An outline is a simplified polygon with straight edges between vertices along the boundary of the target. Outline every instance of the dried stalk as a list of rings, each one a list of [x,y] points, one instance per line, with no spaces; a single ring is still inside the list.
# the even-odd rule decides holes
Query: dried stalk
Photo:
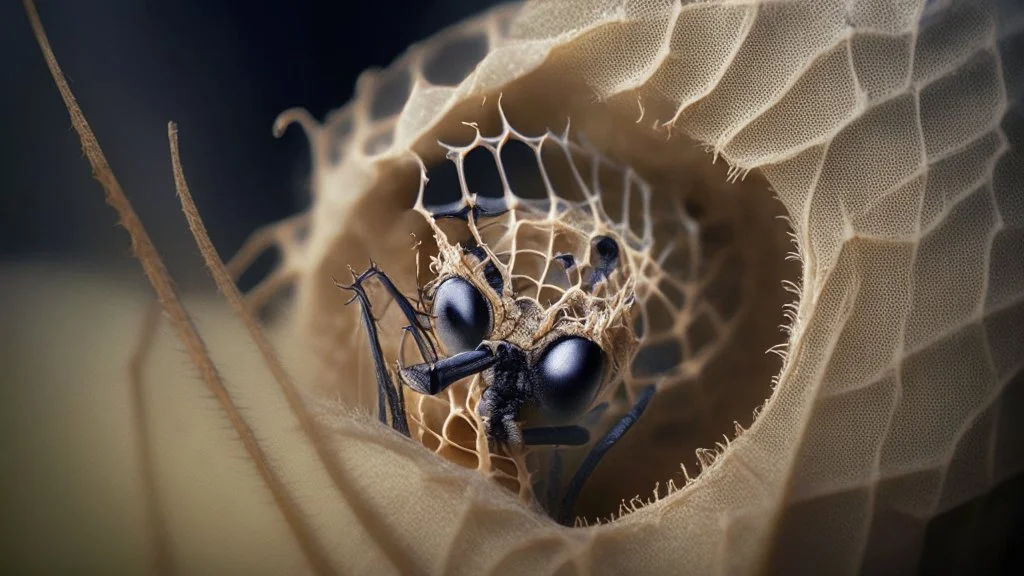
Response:
[[[235,406],[214,365],[205,344],[180,300],[169,274],[142,223],[122,189],[65,78],[51,48],[34,4],[33,0],[24,0],[24,6],[40,48],[57,86],[93,171],[93,175],[104,188],[106,201],[119,215],[120,223],[130,235],[133,254],[140,262],[157,295],[158,300],[204,382],[217,399],[296,538],[299,545],[315,572],[319,574],[333,573],[325,552],[313,536],[298,507],[293,501],[267,459],[252,431]]]
[[[188,224],[205,262],[219,289],[247,329],[252,340],[256,345],[267,367],[285,396],[290,409],[298,421],[303,432],[313,445],[319,458],[340,494],[359,519],[361,524],[402,574],[411,574],[419,572],[407,553],[389,536],[387,526],[359,495],[352,492],[353,483],[337,461],[321,431],[306,408],[295,384],[282,365],[269,341],[257,322],[211,241],[190,193],[180,160],[176,126],[172,121],[168,126],[168,136],[176,189]]]

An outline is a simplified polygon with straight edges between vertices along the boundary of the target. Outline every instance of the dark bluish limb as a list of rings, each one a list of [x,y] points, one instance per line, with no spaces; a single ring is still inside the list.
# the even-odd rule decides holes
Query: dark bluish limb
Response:
[[[656,389],[653,384],[643,389],[636,403],[631,409],[602,439],[597,442],[571,479],[558,511],[558,521],[564,525],[569,525],[572,520],[576,501],[582,488],[603,457],[625,434],[635,423],[646,409]]]
[[[472,351],[462,352],[440,360],[435,363],[423,363],[400,369],[400,376],[404,383],[417,392],[428,395],[436,395],[458,380],[485,370],[495,363],[496,359],[492,352],[486,348],[480,348]]]
[[[388,425],[387,418],[386,393],[384,387],[380,385],[380,381],[378,377],[377,396],[377,411],[379,422],[385,425]]]
[[[371,262],[370,267],[354,280],[354,285],[360,285],[364,281],[372,277],[376,277],[399,307],[404,316],[410,323],[409,327],[421,355],[426,362],[436,362],[438,357],[435,346],[431,340],[425,336],[426,331],[430,329],[429,319],[425,320],[426,314],[417,311],[410,301],[401,293],[386,274],[378,268],[375,263]]]
[[[370,340],[370,347],[374,362],[376,378],[378,386],[378,417],[382,423],[387,424],[385,409],[385,397],[390,408],[393,428],[406,436],[410,436],[408,425],[404,409],[404,401],[401,397],[401,392],[395,388],[385,363],[378,335],[376,323],[372,315],[372,308],[365,291],[362,286],[361,277],[355,279],[351,286],[345,286],[335,283],[341,288],[354,292],[355,296],[349,302],[358,299],[360,304],[361,318]]]
[[[574,426],[549,426],[526,429],[522,430],[523,445],[561,445],[574,446],[585,445],[590,439],[589,431],[584,427]]]
[[[395,396],[397,401],[396,408],[397,417],[393,416],[393,422],[397,419],[402,423],[400,427],[395,427],[396,430],[410,438],[410,434],[405,406],[404,393],[400,384],[394,388]],[[389,376],[389,389],[392,389],[391,380]],[[396,361],[396,368],[401,366]]]
[[[551,512],[555,511],[558,504],[558,496],[561,490],[562,460],[560,451],[556,448],[552,453],[551,467],[549,472],[546,498],[547,502],[547,510]]]

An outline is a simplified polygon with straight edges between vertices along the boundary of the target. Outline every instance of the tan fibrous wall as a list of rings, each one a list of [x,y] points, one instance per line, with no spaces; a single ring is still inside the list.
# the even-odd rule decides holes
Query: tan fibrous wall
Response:
[[[308,239],[287,252],[286,266],[298,271],[296,321],[319,359],[308,389],[310,396],[336,395],[349,404],[369,403],[374,389],[354,311],[345,307],[329,277],[374,258],[412,292],[416,288],[408,233],[427,236],[426,225],[410,209],[418,191],[419,157],[427,167],[443,160],[437,140],[457,143],[473,137],[468,121],[493,134],[498,95],[513,127],[528,135],[562,128],[566,119],[604,155],[633,167],[662,196],[698,197],[728,220],[742,258],[743,302],[751,329],[726,343],[718,366],[710,359],[687,391],[712,381],[742,397],[726,396],[693,420],[708,419],[707,431],[649,430],[642,459],[663,467],[623,489],[645,495],[656,476],[666,480],[698,449],[725,433],[730,443],[706,458],[698,479],[611,524],[587,530],[525,530],[526,521],[484,520],[491,492],[474,493],[452,525],[445,558],[469,548],[480,571],[509,565],[528,552],[533,562],[601,571],[657,572],[682,565],[694,573],[755,571],[766,564],[780,571],[809,566],[828,573],[914,567],[929,519],[1020,473],[1022,457],[1015,424],[1024,351],[1024,201],[1019,139],[1021,13],[1008,3],[834,2],[573,2],[554,0],[498,9],[417,46],[386,72],[364,75],[355,101],[317,126],[305,121],[313,143],[315,192]],[[421,496],[434,504],[394,511],[386,520],[396,541],[411,542],[423,509],[441,507],[442,490]],[[679,398],[662,395],[646,426],[658,426],[700,401],[679,391]],[[584,496],[599,514],[614,512],[619,502],[600,502],[604,491]],[[754,353],[785,342],[783,363]],[[431,454],[424,451],[408,461],[429,476]],[[387,497],[384,484],[365,489],[370,503]],[[783,261],[788,249],[798,254],[798,274]],[[781,291],[784,279],[793,279],[798,296]],[[338,424],[339,443],[358,437]],[[731,434],[732,419],[749,429]],[[796,302],[788,321],[782,305]],[[613,455],[608,470],[623,470]]]

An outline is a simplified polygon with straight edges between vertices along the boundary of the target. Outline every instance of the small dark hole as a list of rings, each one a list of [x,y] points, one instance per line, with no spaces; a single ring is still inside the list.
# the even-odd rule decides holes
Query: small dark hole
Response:
[[[541,147],[541,158],[547,173],[552,183],[552,187],[559,198],[572,203],[583,203],[586,198],[580,183],[570,164],[571,153],[569,154],[556,142],[548,140]],[[585,171],[586,167],[577,167],[577,171],[582,170],[579,178],[584,180],[588,176]]]
[[[503,189],[497,166],[493,155],[486,147],[476,147],[464,158],[464,171],[469,192],[474,193],[482,197],[499,199],[503,197]]]
[[[526,144],[516,140],[512,140],[505,143],[501,149],[501,160],[512,191],[519,198],[539,200],[547,200],[548,196],[534,150]]]
[[[461,200],[461,193],[456,164],[444,159],[428,169],[427,173],[428,181],[424,189],[423,201],[425,206],[432,207],[448,206]]]
[[[644,346],[639,350],[632,363],[632,373],[634,377],[642,377],[660,375],[670,371],[682,364],[683,358],[683,351],[681,345],[676,339],[672,338]]]
[[[633,376],[641,378],[648,376],[654,376],[661,375],[676,369],[683,363],[683,348],[674,337],[660,342],[653,342],[642,347],[633,360]]]

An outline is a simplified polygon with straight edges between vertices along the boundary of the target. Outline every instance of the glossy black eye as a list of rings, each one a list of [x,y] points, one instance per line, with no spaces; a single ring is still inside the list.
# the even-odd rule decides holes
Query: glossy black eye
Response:
[[[490,333],[492,320],[489,305],[477,288],[461,277],[453,277],[440,284],[434,295],[433,310],[436,319],[435,323],[439,338],[446,348],[451,354],[475,349]]]
[[[538,380],[535,393],[544,409],[556,415],[568,417],[579,413],[591,403],[603,379],[605,367],[605,360],[603,352],[597,344],[585,338],[569,336],[557,340],[546,349],[537,363],[535,370]]]

